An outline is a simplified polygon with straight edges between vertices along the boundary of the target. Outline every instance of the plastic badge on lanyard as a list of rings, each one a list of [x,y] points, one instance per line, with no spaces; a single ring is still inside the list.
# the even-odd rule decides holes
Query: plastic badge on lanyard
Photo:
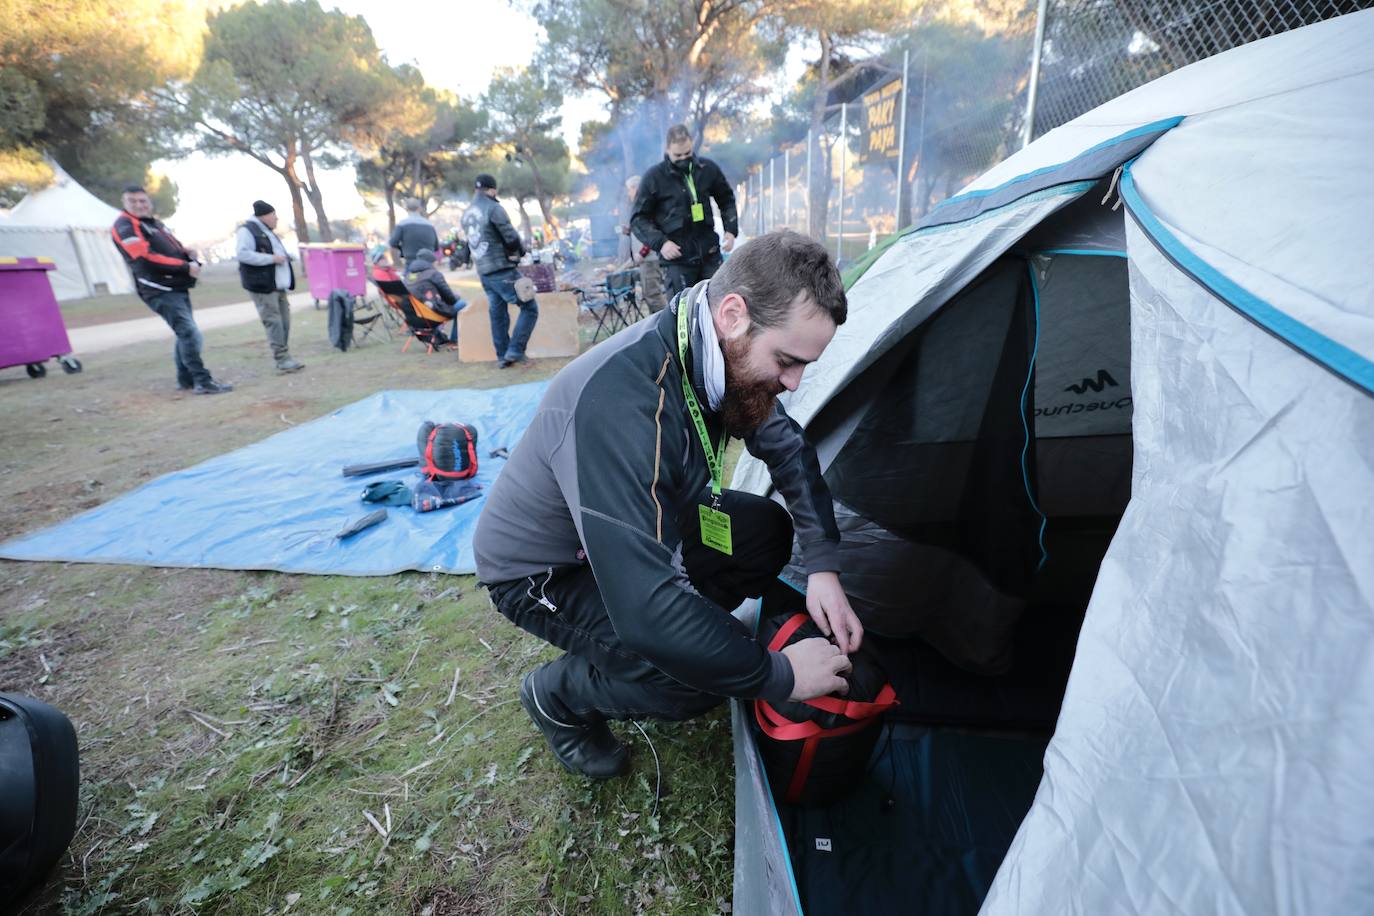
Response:
[[[688,310],[694,306],[689,295],[685,294],[678,301],[678,335],[684,397],[691,417],[702,444],[711,477],[712,506],[699,505],[700,533],[703,544],[727,555],[733,555],[730,516],[719,509],[721,469],[726,440],[724,429],[719,445],[713,450],[700,407],[689,380],[690,370],[687,361],[688,331]]]

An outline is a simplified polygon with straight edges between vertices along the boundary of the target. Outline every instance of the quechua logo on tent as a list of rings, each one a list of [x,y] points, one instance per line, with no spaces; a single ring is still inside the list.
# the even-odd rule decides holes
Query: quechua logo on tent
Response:
[[[1099,369],[1096,378],[1084,378],[1081,383],[1068,385],[1063,391],[1081,395],[1090,389],[1096,393],[1101,393],[1106,386],[1118,387],[1118,383],[1106,369]]]
[[[1128,393],[1118,398],[1115,393],[1107,395],[1107,400],[1078,401],[1057,405],[1034,408],[1032,415],[1036,417],[1050,417],[1088,412],[1129,409],[1132,405],[1132,396]],[[1119,384],[1106,368],[1097,370],[1096,377],[1084,377],[1081,382],[1066,386],[1063,391],[1080,396],[1090,391],[1099,395],[1108,388],[1120,388]]]

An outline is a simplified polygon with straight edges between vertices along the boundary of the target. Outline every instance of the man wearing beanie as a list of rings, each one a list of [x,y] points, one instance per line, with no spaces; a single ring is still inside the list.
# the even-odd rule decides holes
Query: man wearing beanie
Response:
[[[294,289],[295,281],[291,260],[274,230],[278,222],[278,217],[273,207],[262,200],[253,202],[253,215],[238,229],[236,239],[237,257],[242,285],[249,292],[264,326],[278,372],[285,373],[299,371],[305,365],[290,356],[288,345],[290,325],[290,308],[287,291]]]
[[[504,209],[497,201],[497,182],[490,174],[476,176],[474,198],[462,217],[462,226],[471,247],[471,255],[489,304],[489,315],[493,344],[500,369],[526,361],[525,349],[538,317],[537,304],[533,292],[526,290],[523,298],[515,286],[520,278],[516,265],[525,252],[525,247]],[[520,313],[512,333],[509,312],[509,305],[519,306]]]

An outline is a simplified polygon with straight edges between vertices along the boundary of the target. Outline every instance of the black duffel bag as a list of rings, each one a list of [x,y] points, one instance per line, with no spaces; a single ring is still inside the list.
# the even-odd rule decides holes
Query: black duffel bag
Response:
[[[17,694],[0,693],[0,901],[15,902],[22,894],[41,881],[62,856],[75,833],[78,793],[78,753],[75,731],[66,716],[48,704]]]
[[[895,693],[874,654],[864,646],[849,655],[853,670],[846,678],[850,687],[847,696],[830,695],[804,701],[776,703],[754,700],[755,718],[759,727],[758,745],[776,801],[792,805],[811,806],[828,805],[858,787],[881,730],[878,726],[884,713],[896,703]],[[823,635],[808,614],[799,613],[768,618],[761,623],[758,639],[774,652],[801,640]]]

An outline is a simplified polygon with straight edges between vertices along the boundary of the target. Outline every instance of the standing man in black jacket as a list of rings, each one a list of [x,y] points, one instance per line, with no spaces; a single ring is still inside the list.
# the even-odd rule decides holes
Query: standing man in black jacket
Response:
[[[201,268],[200,262],[174,237],[162,222],[154,218],[152,201],[142,186],[132,185],[125,188],[122,197],[123,208],[111,229],[113,241],[131,271],[139,297],[170,326],[176,337],[174,360],[179,388],[199,394],[214,394],[232,391],[232,385],[215,381],[201,360],[203,338],[194,320],[189,292],[196,284]]]
[[[236,253],[242,287],[249,293],[264,326],[277,369],[281,373],[297,372],[305,367],[289,354],[290,304],[287,293],[295,287],[294,269],[283,244],[274,232],[279,218],[273,207],[262,200],[253,201],[253,214],[236,232]]]
[[[422,249],[437,251],[439,247],[437,232],[432,224],[423,214],[424,204],[417,198],[408,198],[404,204],[407,214],[394,228],[389,240],[389,246],[399,253],[400,263],[407,263]]]
[[[665,278],[664,293],[669,300],[686,288],[713,276],[722,263],[721,251],[730,252],[739,231],[734,192],[718,166],[710,159],[694,156],[692,138],[686,127],[680,124],[669,128],[664,159],[643,174],[635,201],[631,223],[633,234],[661,256]],[[723,246],[716,234],[710,204],[711,199],[717,204],[724,233]]]
[[[673,304],[578,357],[556,375],[526,431],[487,497],[473,542],[477,571],[498,610],[518,626],[562,648],[568,654],[527,674],[518,695],[564,767],[596,779],[624,773],[627,754],[605,720],[646,717],[676,720],[699,715],[728,697],[802,700],[846,689],[847,653],[858,648],[864,632],[838,581],[839,538],[831,499],[812,446],[775,398],[799,385],[805,366],[819,358],[848,312],[840,277],[823,245],[786,230],[761,236],[740,247],[716,277],[680,294]],[[822,631],[837,641],[808,638],[775,653],[762,646],[729,612],[746,597],[760,595],[791,557],[794,532],[808,573],[806,607]],[[729,436],[742,437],[748,450],[766,463],[787,509],[769,499],[723,488],[722,456]]]
[[[520,279],[516,265],[526,250],[507,213],[497,201],[497,181],[490,174],[477,175],[473,200],[460,221],[471,247],[471,255],[489,303],[489,317],[494,348],[499,368],[505,368],[526,360],[525,350],[538,318],[538,307],[533,295],[524,301],[516,293],[516,281]],[[512,333],[509,312],[509,305],[519,306],[520,313]]]

